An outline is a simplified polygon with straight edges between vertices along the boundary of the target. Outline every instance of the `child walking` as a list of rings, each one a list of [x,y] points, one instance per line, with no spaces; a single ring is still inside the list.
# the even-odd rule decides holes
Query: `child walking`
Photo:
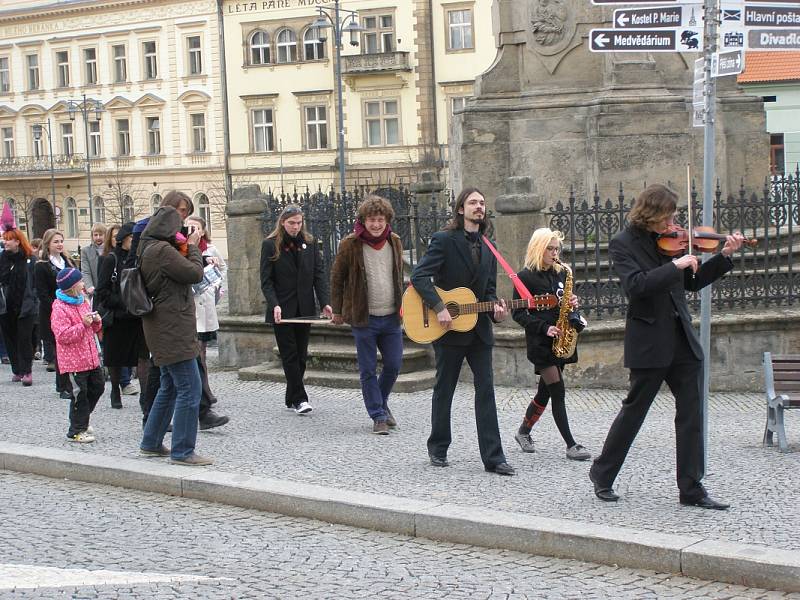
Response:
[[[69,412],[70,425],[67,436],[70,441],[80,443],[89,443],[95,441],[89,422],[90,416],[103,392],[105,384],[101,369],[98,351],[94,336],[101,330],[101,319],[98,313],[93,312],[89,301],[84,292],[85,288],[81,273],[78,269],[69,267],[61,270],[56,277],[56,298],[52,305],[51,326],[55,338],[58,370],[60,374],[67,374],[72,382],[73,389]]]

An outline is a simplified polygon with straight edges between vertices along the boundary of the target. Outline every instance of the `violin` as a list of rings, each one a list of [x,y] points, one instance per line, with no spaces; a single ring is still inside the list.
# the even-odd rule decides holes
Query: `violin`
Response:
[[[665,232],[658,234],[657,243],[660,253],[667,256],[676,257],[689,251],[689,231],[676,224],[671,224]],[[715,232],[712,227],[698,226],[693,229],[691,236],[692,250],[704,253],[709,253],[715,251],[721,241],[727,240],[727,235]],[[752,248],[758,244],[758,239],[745,239],[743,244]]]

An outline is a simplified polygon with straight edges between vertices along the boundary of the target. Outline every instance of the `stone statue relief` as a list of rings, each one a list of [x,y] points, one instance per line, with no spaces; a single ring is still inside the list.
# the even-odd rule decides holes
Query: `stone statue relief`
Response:
[[[577,28],[574,7],[570,6],[570,0],[529,0],[529,29],[528,48],[538,55],[551,74],[555,69],[567,51],[581,44],[580,38],[575,39]]]

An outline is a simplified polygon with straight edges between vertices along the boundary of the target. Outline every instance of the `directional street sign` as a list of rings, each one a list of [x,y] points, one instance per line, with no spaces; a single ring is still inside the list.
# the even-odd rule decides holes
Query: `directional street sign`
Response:
[[[704,82],[704,74],[705,62],[704,58],[695,59],[694,66],[692,113],[692,123],[693,127],[703,127],[705,123],[705,103],[704,95],[705,91]]]
[[[749,27],[784,28],[800,27],[800,5],[794,7],[786,6],[765,6],[749,4],[744,7],[744,25]]]
[[[701,51],[703,44],[702,28],[675,28],[671,29],[595,29],[590,31],[590,50],[594,52],[643,52],[697,52]]]
[[[753,4],[758,0],[747,0],[745,4],[739,3],[723,2],[721,8],[721,17],[719,35],[719,46],[722,51],[738,49],[755,50],[800,50],[800,41],[797,36],[800,32],[800,2],[795,1],[795,6],[789,6],[787,2],[776,6],[761,4]]]
[[[614,11],[613,27],[621,29],[646,27],[651,28],[661,28],[694,27],[702,25],[703,12],[702,5],[679,5],[675,6],[650,7],[646,8],[621,8]]]
[[[592,4],[597,5],[623,4],[628,5],[646,5],[663,3],[664,4],[679,4],[682,0],[592,0]]]
[[[712,55],[712,76],[717,77],[740,74],[743,70],[744,64],[744,53],[740,50],[723,53],[716,53]]]
[[[788,31],[785,29],[748,29],[747,34],[747,48],[750,50],[800,50],[800,27],[795,31]]]

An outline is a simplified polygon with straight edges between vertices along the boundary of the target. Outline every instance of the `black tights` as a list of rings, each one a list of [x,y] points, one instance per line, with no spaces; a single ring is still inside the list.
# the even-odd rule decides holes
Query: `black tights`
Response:
[[[558,367],[552,366],[541,370],[537,392],[528,407],[524,419],[518,431],[523,434],[529,434],[532,428],[536,424],[546,408],[549,401],[552,397],[552,411],[554,420],[558,429],[568,448],[576,444],[570,430],[565,402],[565,387],[561,375],[561,371]]]

